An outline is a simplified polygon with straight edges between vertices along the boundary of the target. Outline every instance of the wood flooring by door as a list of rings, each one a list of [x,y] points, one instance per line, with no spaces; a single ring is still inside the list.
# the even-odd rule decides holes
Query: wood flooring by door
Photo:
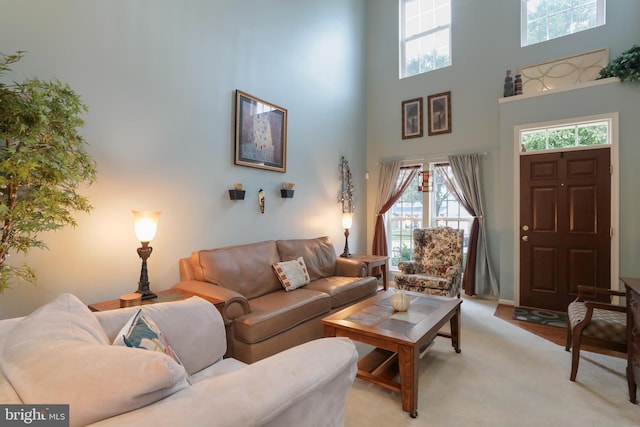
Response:
[[[496,309],[494,315],[499,318],[528,331],[545,339],[563,347],[566,345],[566,329],[557,327],[538,324],[513,319],[514,306],[502,304],[499,304]],[[622,358],[626,358],[626,354],[623,354],[613,351],[590,347],[584,344],[580,347],[582,351],[588,351]]]

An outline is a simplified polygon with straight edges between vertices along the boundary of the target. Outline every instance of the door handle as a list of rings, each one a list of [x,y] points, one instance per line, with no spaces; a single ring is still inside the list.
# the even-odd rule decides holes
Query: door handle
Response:
[[[529,230],[529,226],[528,225],[524,225],[523,227],[522,225],[522,230],[527,231]]]
[[[522,237],[522,240],[526,242],[529,240],[528,235],[527,237],[526,235]]]

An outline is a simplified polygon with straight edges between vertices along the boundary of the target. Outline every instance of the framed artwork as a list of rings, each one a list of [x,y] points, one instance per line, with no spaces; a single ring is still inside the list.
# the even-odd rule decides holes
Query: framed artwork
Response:
[[[416,138],[423,136],[423,98],[417,98],[402,102],[402,139]]]
[[[428,135],[437,135],[452,132],[451,119],[451,91],[441,93],[432,95],[428,97]]]
[[[286,173],[287,118],[287,110],[283,108],[267,102],[236,89],[235,144],[235,164]]]

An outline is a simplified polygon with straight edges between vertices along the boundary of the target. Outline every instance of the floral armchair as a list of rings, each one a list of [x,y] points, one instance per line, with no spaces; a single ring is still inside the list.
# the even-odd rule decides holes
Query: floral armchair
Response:
[[[401,272],[394,277],[396,288],[428,294],[453,297],[454,296],[460,297],[461,289],[463,239],[464,231],[446,227],[419,229],[413,229],[414,249],[414,259],[410,261],[402,261],[397,265]]]

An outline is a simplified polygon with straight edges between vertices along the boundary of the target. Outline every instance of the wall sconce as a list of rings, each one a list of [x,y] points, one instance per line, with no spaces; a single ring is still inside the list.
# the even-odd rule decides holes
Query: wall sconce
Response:
[[[419,181],[418,190],[422,192],[429,192],[431,191],[430,184],[431,186],[430,178],[431,172],[429,171],[420,171],[418,175]]]
[[[141,293],[141,300],[156,298],[158,296],[152,292],[149,287],[150,284],[148,279],[147,264],[147,260],[152,252],[152,248],[149,244],[156,234],[157,225],[160,211],[141,211],[133,210],[136,238],[142,243],[141,247],[137,249],[137,253],[142,260],[141,270],[137,293]]]
[[[229,196],[231,200],[244,200],[245,196],[245,192],[243,189],[243,184],[241,183],[235,183],[233,189],[229,189]]]
[[[281,193],[281,197],[284,198],[293,198],[295,185],[294,183],[283,183],[280,191]]]
[[[344,229],[345,241],[344,252],[339,256],[347,258],[351,257],[351,254],[349,253],[348,242],[349,230],[352,226],[353,217],[353,213],[342,213],[342,224]]]

